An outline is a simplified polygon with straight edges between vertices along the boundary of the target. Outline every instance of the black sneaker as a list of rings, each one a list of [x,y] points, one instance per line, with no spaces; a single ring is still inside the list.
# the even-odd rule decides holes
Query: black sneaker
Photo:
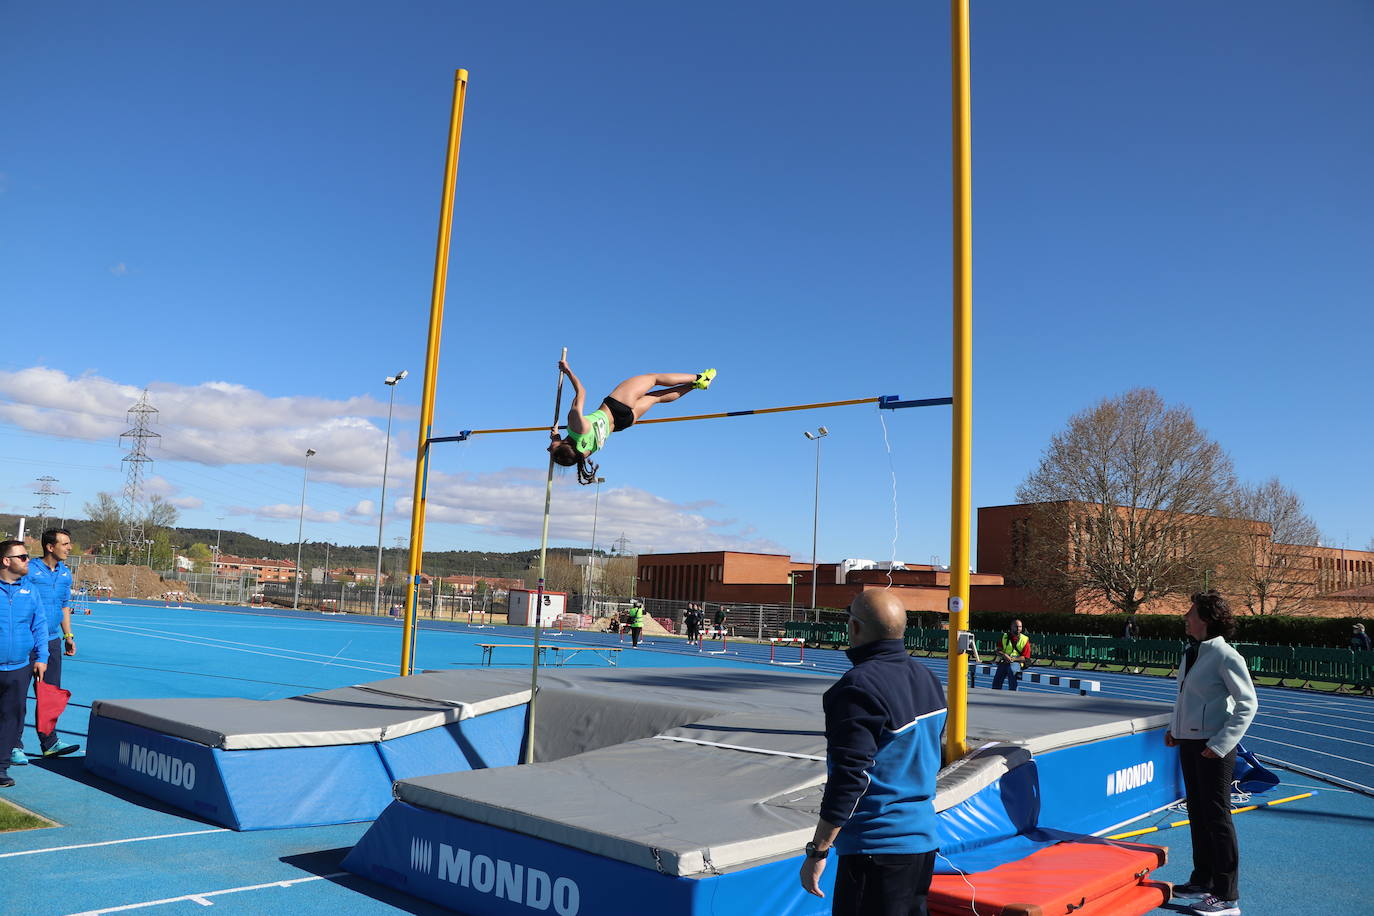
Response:
[[[1211,889],[1209,885],[1190,883],[1174,886],[1172,893],[1173,897],[1178,898],[1182,897],[1187,898],[1199,898],[1207,896],[1211,893]]]
[[[1241,910],[1237,900],[1223,900],[1213,895],[1209,894],[1196,904],[1192,905],[1192,912],[1201,916],[1241,916]]]
[[[7,788],[15,786],[15,780],[6,774],[0,775],[0,788]]]

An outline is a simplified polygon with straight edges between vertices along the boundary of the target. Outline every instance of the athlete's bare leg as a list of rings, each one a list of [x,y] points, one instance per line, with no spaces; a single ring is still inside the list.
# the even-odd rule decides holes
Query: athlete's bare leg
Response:
[[[640,374],[625,380],[616,386],[609,396],[631,408],[637,421],[654,405],[674,401],[692,390],[698,375],[691,373]],[[666,386],[654,391],[655,386]]]

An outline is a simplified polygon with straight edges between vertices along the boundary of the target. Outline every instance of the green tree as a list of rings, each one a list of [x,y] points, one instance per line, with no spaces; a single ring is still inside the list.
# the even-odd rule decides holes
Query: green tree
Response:
[[[213,559],[213,552],[207,544],[197,542],[186,548],[183,555],[194,563],[196,571],[209,571],[210,563]]]

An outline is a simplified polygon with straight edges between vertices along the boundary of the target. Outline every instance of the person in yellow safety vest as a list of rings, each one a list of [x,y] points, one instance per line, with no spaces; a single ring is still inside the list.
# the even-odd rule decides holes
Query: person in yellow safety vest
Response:
[[[632,600],[627,616],[632,638],[632,647],[638,647],[642,634],[645,612],[641,602]]]
[[[1029,638],[1024,634],[1022,620],[1013,620],[1007,632],[1001,636],[996,656],[996,670],[991,689],[1000,690],[1004,680],[1009,681],[1009,690],[1018,691],[1019,679],[1022,672],[1030,663],[1031,655],[1031,644]]]

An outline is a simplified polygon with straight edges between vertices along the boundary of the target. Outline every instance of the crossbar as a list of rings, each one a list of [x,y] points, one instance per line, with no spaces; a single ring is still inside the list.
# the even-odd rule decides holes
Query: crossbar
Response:
[[[651,424],[693,421],[819,409],[867,404],[877,404],[879,408],[889,410],[916,407],[952,405],[952,398],[936,398],[901,401],[897,395],[875,397],[736,411],[697,415],[638,420],[634,425],[639,426]],[[429,444],[463,441],[474,435],[481,435],[548,431],[549,427],[528,427],[463,430],[455,436],[435,437],[428,439]],[[565,425],[556,429],[566,429]]]

